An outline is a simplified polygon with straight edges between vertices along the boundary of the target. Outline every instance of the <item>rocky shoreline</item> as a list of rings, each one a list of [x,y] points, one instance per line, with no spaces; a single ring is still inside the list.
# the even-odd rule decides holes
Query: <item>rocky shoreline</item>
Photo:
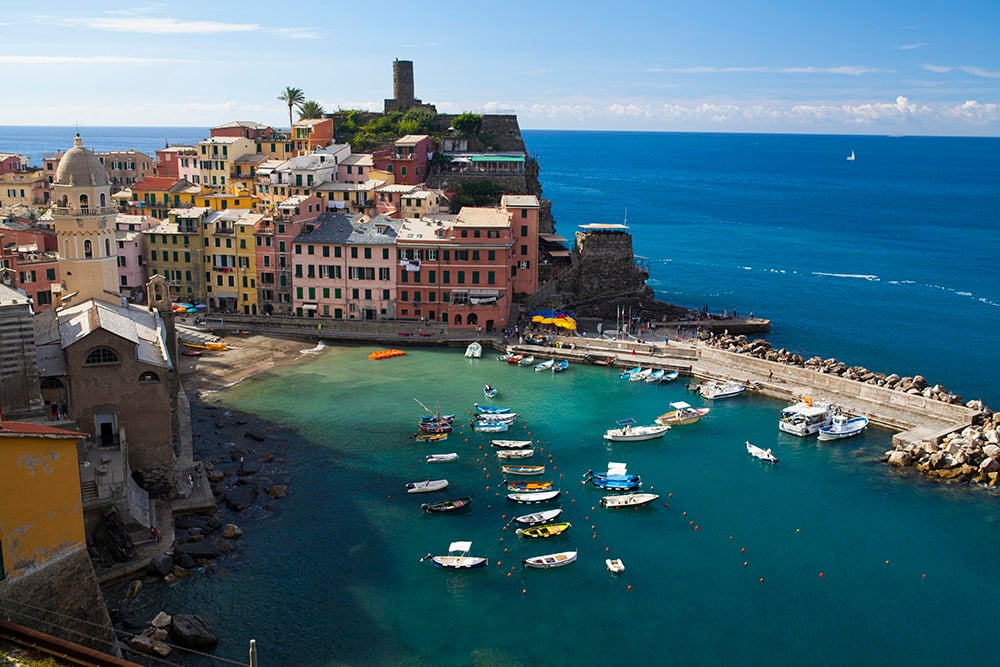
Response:
[[[824,359],[817,356],[806,359],[783,348],[775,351],[766,339],[749,340],[745,335],[710,334],[702,338],[703,344],[765,360],[807,368],[821,374],[829,374],[946,403],[961,405],[980,412],[974,423],[959,432],[948,434],[939,444],[925,440],[918,443],[897,444],[894,449],[887,451],[881,459],[884,463],[901,468],[911,467],[929,478],[953,482],[983,485],[993,488],[1000,486],[1000,414],[995,413],[979,399],[967,401],[937,384],[932,385],[921,375],[903,376],[872,371],[860,366],[852,366],[833,358]]]

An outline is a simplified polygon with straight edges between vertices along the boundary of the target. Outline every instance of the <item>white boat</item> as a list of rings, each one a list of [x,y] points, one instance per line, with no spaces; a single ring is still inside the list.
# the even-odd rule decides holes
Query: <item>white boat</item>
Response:
[[[436,454],[430,454],[426,456],[426,461],[429,463],[439,463],[457,460],[459,456],[455,451],[450,453]]]
[[[552,370],[553,373],[560,373],[564,372],[569,369],[570,362],[564,359],[557,362],[553,365]]]
[[[746,390],[745,386],[736,382],[728,381],[730,382],[714,382],[704,383],[699,386],[698,392],[701,397],[710,400],[727,398],[739,395]]]
[[[510,464],[501,466],[501,472],[505,475],[530,476],[535,476],[544,474],[546,467],[545,465]]]
[[[555,362],[555,359],[550,359],[537,363],[534,368],[535,372],[548,370],[552,368]]]
[[[619,378],[624,379],[630,379],[633,374],[639,373],[642,369],[639,367],[635,367],[633,368],[624,370],[619,373]]]
[[[441,479],[437,480],[428,480],[417,482],[411,482],[406,484],[407,493],[422,493],[435,491],[443,489],[447,487],[449,483],[447,479]]]
[[[478,413],[489,414],[503,414],[512,412],[510,408],[502,407],[485,406],[474,402],[474,407],[476,408]]]
[[[509,429],[509,423],[501,422],[479,422],[477,421],[473,423],[473,430],[477,432],[495,433],[504,432]]]
[[[653,368],[649,368],[643,369],[635,373],[631,373],[628,379],[632,382],[638,382],[645,381],[653,372]]]
[[[557,518],[561,515],[563,510],[560,507],[555,509],[547,510],[519,516],[514,517],[513,522],[523,525],[531,526],[544,524]]]
[[[546,569],[564,566],[576,561],[578,551],[565,551],[522,559],[522,566],[541,569]]]
[[[503,450],[503,449],[496,452],[496,456],[501,459],[516,459],[529,458],[534,455],[534,449],[515,449]]]
[[[846,159],[846,160],[851,161],[855,161],[856,157],[853,148],[850,154]]]
[[[656,369],[643,379],[647,383],[656,383],[660,382],[665,374],[665,369]]]
[[[519,415],[519,413],[512,412],[496,413],[491,413],[479,412],[474,417],[474,421],[475,421],[481,424],[496,424],[498,423],[509,424],[515,421]]]
[[[605,496],[600,499],[599,503],[601,507],[609,508],[630,507],[635,507],[645,505],[658,499],[660,495],[652,493],[630,493],[618,495]]]
[[[660,383],[664,383],[671,382],[675,380],[679,377],[679,371],[672,371],[670,372],[665,372],[663,376],[659,380]]]
[[[523,504],[534,504],[548,502],[554,500],[560,495],[561,491],[557,489],[548,491],[534,492],[520,492],[507,494],[507,499],[512,502]]]
[[[615,573],[620,573],[624,571],[625,567],[623,561],[620,559],[613,559],[609,558],[605,560],[608,571]]]
[[[818,438],[821,441],[825,441],[846,438],[858,435],[866,429],[870,420],[866,417],[860,417],[850,418],[841,412],[834,415],[830,425],[820,428]]]
[[[485,397],[491,399],[496,397],[498,393],[497,388],[490,384],[486,384],[483,388],[483,393]]]
[[[472,545],[471,541],[456,541],[449,544],[449,554],[445,556],[435,556],[428,554],[420,559],[422,563],[425,560],[430,559],[434,565],[441,567],[455,569],[468,569],[487,566],[488,562],[488,558],[468,555]]]
[[[503,449],[523,449],[530,448],[532,444],[532,440],[502,440],[497,439],[489,441],[494,448]]]
[[[532,366],[535,362],[535,358],[532,354],[521,358],[517,363],[518,366]]]
[[[823,402],[815,401],[810,397],[806,397],[802,400],[786,407],[781,410],[778,426],[781,431],[802,437],[818,433],[821,428],[831,424],[835,410],[833,405]]]
[[[749,454],[763,461],[770,463],[778,463],[778,458],[773,453],[770,448],[766,449],[766,450],[753,444],[746,440],[746,449]]]
[[[702,417],[710,412],[710,408],[695,408],[686,402],[682,401],[678,401],[668,404],[674,409],[661,415],[655,419],[655,423],[662,425],[675,425],[690,424],[699,421]]]
[[[670,429],[670,425],[663,425],[657,424],[645,426],[635,426],[635,419],[625,419],[623,420],[618,420],[619,428],[607,430],[603,436],[605,440],[619,442],[645,441],[663,437],[666,432]]]
[[[479,342],[475,341],[467,346],[465,353],[465,358],[481,358],[482,352],[482,346]]]

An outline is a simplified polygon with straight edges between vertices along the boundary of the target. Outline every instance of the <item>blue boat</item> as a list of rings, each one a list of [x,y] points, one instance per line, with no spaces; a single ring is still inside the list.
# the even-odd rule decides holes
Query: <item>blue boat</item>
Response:
[[[624,370],[618,375],[622,379],[630,379],[632,375],[637,374],[642,370],[641,367],[635,367],[635,368]]]
[[[552,370],[553,373],[557,373],[566,371],[569,367],[569,360],[561,360],[553,365]]]
[[[475,407],[479,413],[488,414],[504,414],[512,412],[510,408],[502,407],[496,407],[481,405],[477,403],[473,403]]]
[[[627,473],[626,465],[622,463],[609,463],[607,471],[595,473],[592,469],[583,474],[584,482],[589,481],[596,487],[604,490],[625,491],[634,491],[641,487],[641,479],[639,475]]]
[[[486,384],[483,388],[483,393],[485,397],[491,399],[496,397],[498,393],[497,388],[490,384]]]

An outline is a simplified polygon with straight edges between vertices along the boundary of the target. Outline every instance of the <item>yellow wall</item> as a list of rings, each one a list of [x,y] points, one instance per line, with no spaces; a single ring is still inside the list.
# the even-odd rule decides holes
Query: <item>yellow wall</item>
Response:
[[[85,536],[76,443],[80,436],[61,430],[66,435],[45,437],[31,434],[18,435],[0,434],[0,545],[2,549],[4,576],[9,577],[85,543]]]

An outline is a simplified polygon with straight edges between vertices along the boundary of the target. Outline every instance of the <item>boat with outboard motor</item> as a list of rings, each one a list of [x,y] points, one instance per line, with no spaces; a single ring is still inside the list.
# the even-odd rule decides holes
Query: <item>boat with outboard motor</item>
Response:
[[[474,341],[468,345],[465,352],[465,358],[474,358],[476,359],[481,358],[482,352],[482,346],[478,341]]]
[[[491,384],[487,383],[483,388],[483,393],[486,398],[491,399],[496,397],[498,393],[498,389]]]
[[[518,459],[531,458],[534,454],[534,449],[506,449],[498,450],[496,453],[497,458],[502,459]]]
[[[564,566],[576,561],[578,552],[576,551],[565,551],[556,553],[543,555],[522,559],[522,566],[526,567],[542,569],[547,569]]]
[[[476,557],[468,555],[472,545],[472,541],[456,541],[449,544],[449,551],[448,555],[440,556],[436,556],[429,554],[421,558],[421,563],[425,560],[431,560],[433,564],[439,567],[455,569],[468,569],[482,567],[488,565],[488,558],[484,557]]]
[[[674,409],[661,415],[655,419],[656,423],[662,425],[677,425],[690,424],[699,421],[702,417],[710,412],[710,408],[694,408],[689,403],[682,401],[676,401],[669,404]]]
[[[428,463],[440,463],[453,461],[459,458],[458,453],[454,452],[438,454],[430,454],[425,457]]]
[[[601,507],[609,508],[632,507],[642,506],[651,503],[659,498],[659,494],[649,493],[631,493],[618,495],[605,496],[600,499],[599,503]]]
[[[531,448],[533,440],[503,440],[495,439],[490,441],[491,446],[498,449],[522,449]]]
[[[851,418],[847,415],[839,412],[833,416],[831,424],[819,429],[818,441],[826,441],[847,438],[858,435],[864,431],[869,424],[869,419],[863,416]]]
[[[816,401],[807,396],[800,401],[786,407],[781,410],[778,426],[780,431],[802,437],[818,433],[822,428],[831,424],[835,410],[834,406],[826,402]]]
[[[558,522],[548,524],[516,529],[515,532],[518,536],[529,538],[549,538],[566,532],[572,525],[570,522]]]
[[[636,426],[635,419],[629,418],[616,421],[620,428],[606,430],[603,439],[616,442],[629,442],[650,440],[663,437],[670,428],[670,425],[665,425],[657,424],[645,426]]]
[[[559,517],[563,511],[560,507],[553,509],[517,516],[512,519],[512,523],[517,523],[521,525],[534,526],[547,523]]]
[[[549,359],[536,364],[535,363],[534,369],[536,372],[541,371],[550,370],[555,363],[555,359]]]
[[[778,458],[772,452],[771,448],[764,449],[751,443],[750,441],[745,441],[746,449],[749,454],[754,457],[765,462],[774,464],[778,462]]]
[[[568,369],[570,365],[569,361],[564,359],[557,362],[553,365],[552,370],[553,373],[560,373],[564,372]]]
[[[507,501],[523,504],[534,504],[548,502],[554,500],[560,495],[561,491],[557,489],[553,490],[536,492],[519,492],[507,494]]]
[[[698,386],[698,392],[701,397],[710,400],[721,399],[738,396],[746,391],[746,386],[736,382],[730,381],[726,382],[713,382],[703,383]]]
[[[595,472],[591,469],[584,473],[582,483],[590,482],[596,487],[604,490],[625,491],[635,491],[642,486],[641,477],[637,474],[628,473],[626,463],[609,462],[606,472]]]
[[[425,513],[442,513],[466,511],[471,509],[472,496],[444,500],[432,503],[425,503],[420,506]]]
[[[505,407],[495,407],[483,405],[474,402],[474,406],[479,414],[503,414],[510,413],[512,409]]]
[[[544,474],[546,466],[542,465],[526,465],[510,464],[501,466],[501,472],[506,475],[533,476]]]
[[[404,486],[409,494],[431,492],[441,490],[447,487],[449,483],[447,479],[439,479],[437,480],[428,480],[408,483]]]

